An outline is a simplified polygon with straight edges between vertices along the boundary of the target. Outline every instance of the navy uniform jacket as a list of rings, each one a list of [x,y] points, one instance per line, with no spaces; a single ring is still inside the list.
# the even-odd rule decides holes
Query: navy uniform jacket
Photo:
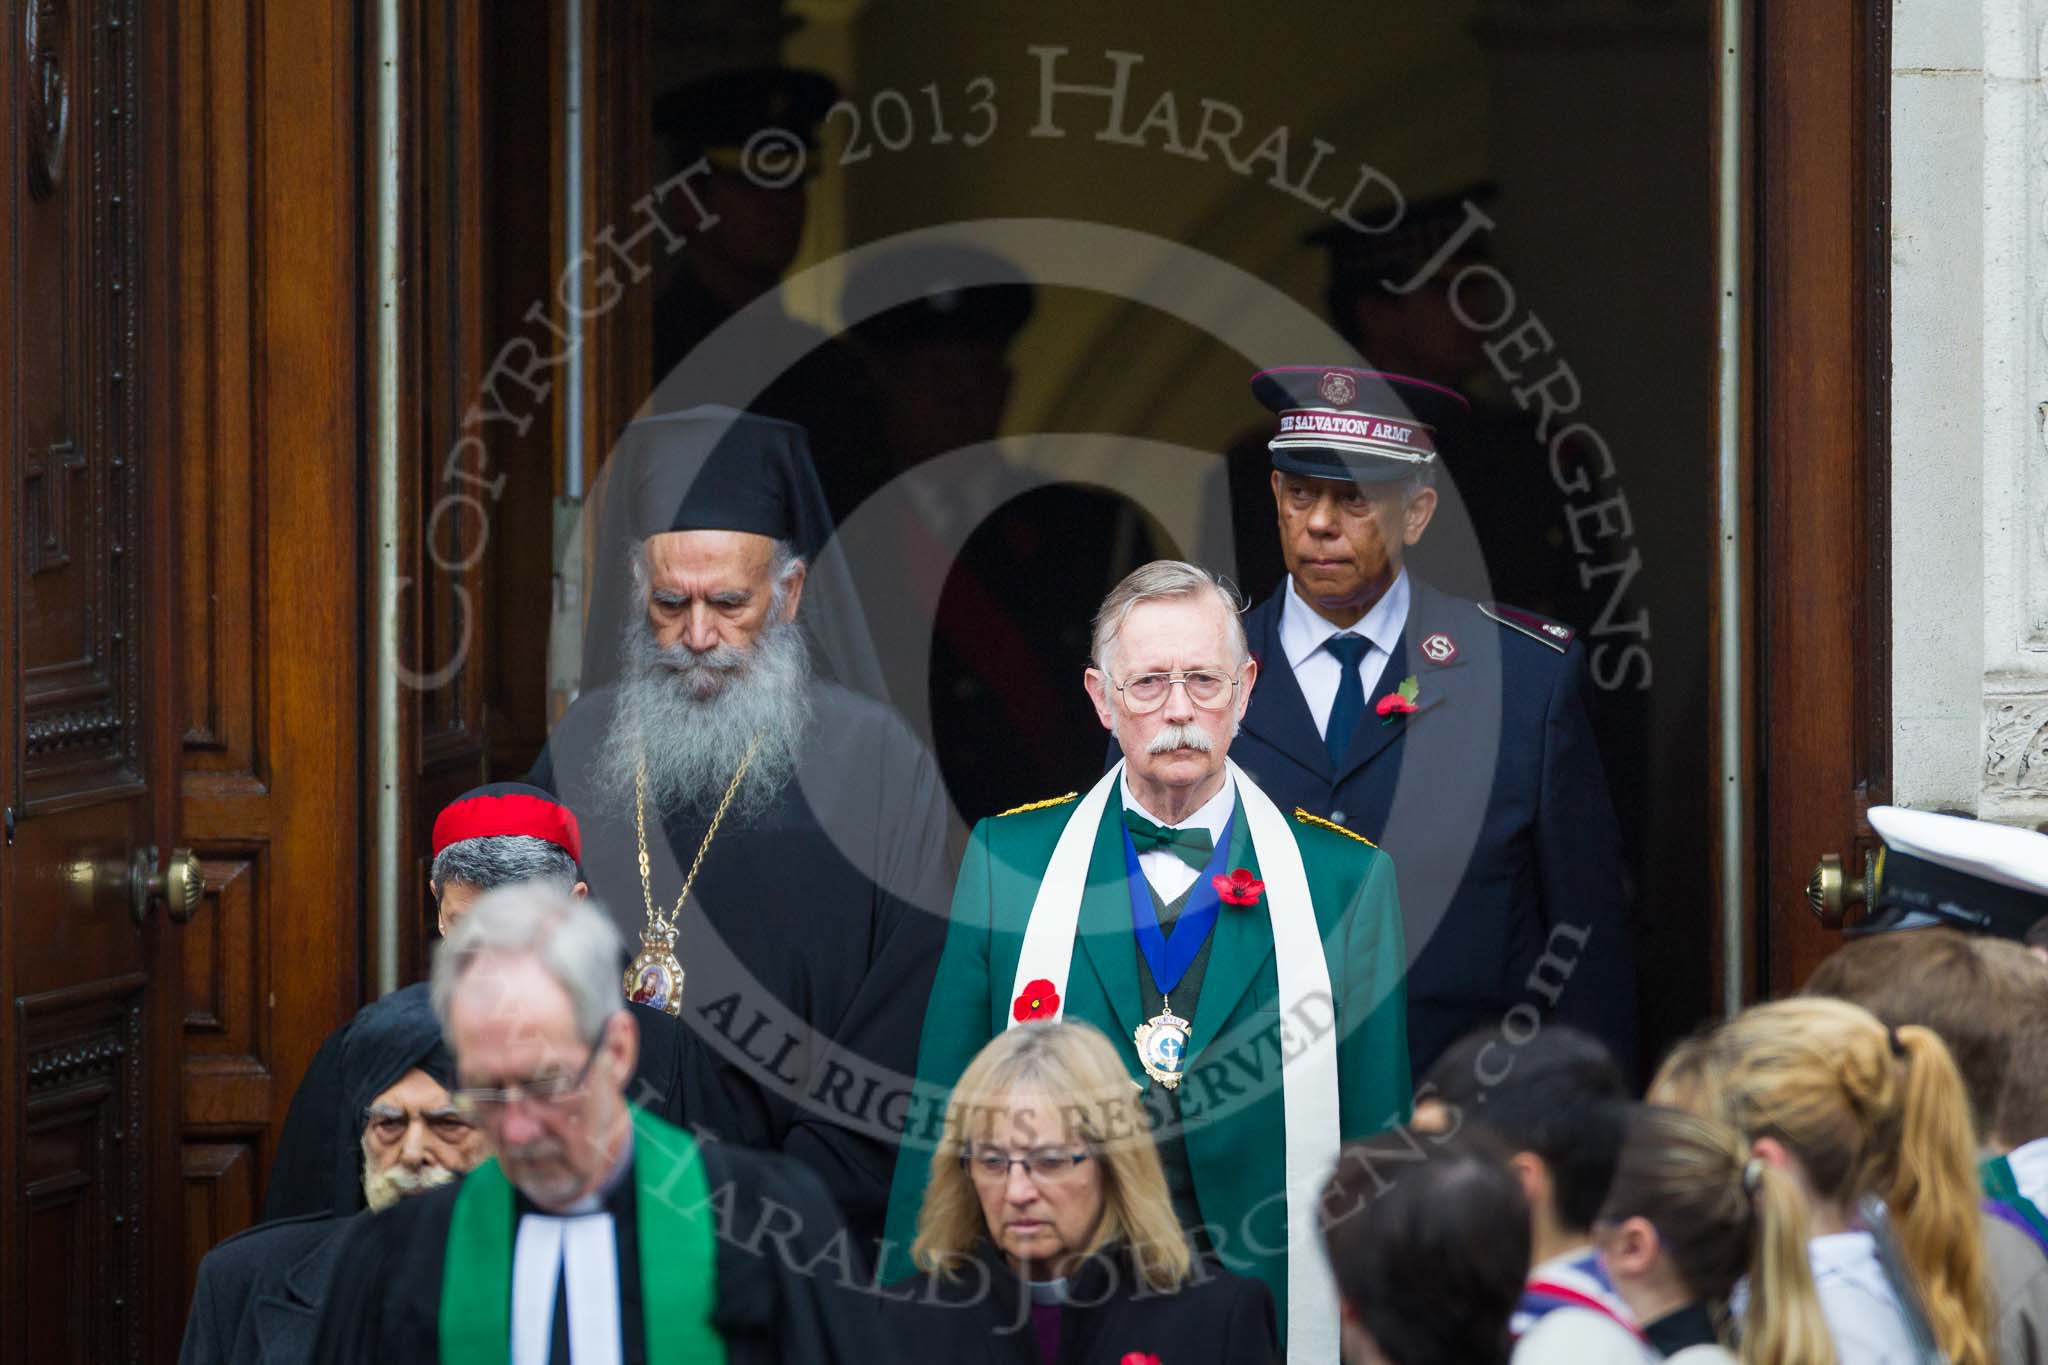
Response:
[[[1341,763],[1333,765],[1280,642],[1283,587],[1243,619],[1260,671],[1232,756],[1283,809],[1299,806],[1363,834],[1393,855],[1410,954],[1408,1043],[1415,1077],[1455,1040],[1474,1029],[1499,1027],[1509,1045],[1526,1039],[1541,1018],[1553,1018],[1601,1037],[1627,1075],[1633,1075],[1638,1044],[1634,938],[1625,903],[1615,815],[1583,701],[1586,660],[1565,629],[1531,619],[1526,630],[1498,622],[1472,601],[1442,594],[1411,576],[1412,598],[1404,638],[1366,699],[1366,712]],[[1382,721],[1375,704],[1412,674],[1419,686],[1415,713]]]

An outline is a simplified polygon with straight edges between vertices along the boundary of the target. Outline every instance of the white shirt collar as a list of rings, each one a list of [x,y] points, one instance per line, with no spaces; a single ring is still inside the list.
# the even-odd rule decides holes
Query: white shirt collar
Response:
[[[1817,1279],[1838,1275],[1859,1279],[1881,1279],[1883,1273],[1878,1258],[1874,1235],[1865,1229],[1850,1229],[1841,1232],[1814,1236],[1809,1241],[1809,1253],[1812,1271]]]
[[[1285,581],[1280,637],[1290,667],[1296,669],[1332,637],[1345,631],[1320,615],[1301,597],[1290,574]],[[1347,630],[1368,639],[1384,654],[1392,654],[1392,646],[1405,628],[1412,593],[1404,565],[1391,586],[1360,621]]]
[[[1210,799],[1185,819],[1166,828],[1199,828],[1207,831],[1213,843],[1220,839],[1224,828],[1234,810],[1235,802],[1234,780],[1226,767],[1223,785]],[[1156,823],[1156,819],[1132,794],[1127,771],[1118,777],[1123,806]]]

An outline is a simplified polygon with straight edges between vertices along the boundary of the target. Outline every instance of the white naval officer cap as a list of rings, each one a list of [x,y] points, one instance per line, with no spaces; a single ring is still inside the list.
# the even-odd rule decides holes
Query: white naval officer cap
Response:
[[[1867,933],[1941,925],[2020,940],[2034,924],[2048,916],[2048,835],[1968,818],[1883,805],[1870,810],[1867,817],[1882,843],[1874,872],[1869,915],[1853,932]]]

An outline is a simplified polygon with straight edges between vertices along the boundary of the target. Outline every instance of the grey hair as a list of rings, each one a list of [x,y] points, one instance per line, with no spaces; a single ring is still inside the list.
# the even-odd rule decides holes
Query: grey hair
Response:
[[[1202,592],[1213,593],[1223,604],[1237,648],[1237,661],[1241,666],[1249,657],[1248,642],[1241,619],[1244,603],[1234,584],[1198,565],[1176,560],[1155,560],[1134,570],[1110,591],[1093,620],[1092,651],[1095,666],[1108,673],[1110,649],[1133,609],[1141,603],[1182,598]]]
[[[581,878],[578,864],[566,849],[551,841],[531,835],[480,836],[451,843],[435,856],[429,873],[432,890],[438,900],[449,882],[465,884],[486,892],[518,882],[542,881],[569,893]]]
[[[771,615],[779,615],[790,580],[806,562],[788,540],[777,539],[773,544],[770,575],[772,584]],[[634,541],[628,550],[636,602],[644,604],[650,590],[646,551],[651,536]],[[629,615],[628,628],[633,624]]]
[[[446,1032],[455,993],[477,959],[487,954],[532,954],[567,993],[572,1003],[579,1037],[587,1044],[596,1044],[608,1019],[623,1008],[622,969],[625,945],[609,914],[593,899],[577,897],[542,881],[505,886],[485,894],[452,928],[433,954],[430,991],[434,1012]]]

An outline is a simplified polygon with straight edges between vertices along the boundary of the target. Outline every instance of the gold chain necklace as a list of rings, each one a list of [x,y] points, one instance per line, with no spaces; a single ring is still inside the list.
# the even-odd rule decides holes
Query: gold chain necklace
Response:
[[[665,917],[657,908],[652,894],[650,862],[645,824],[647,774],[644,755],[636,773],[636,830],[638,863],[648,926],[641,933],[642,949],[624,973],[623,986],[629,1000],[680,1015],[684,971],[674,952],[677,922],[710,847],[763,739],[760,733],[755,734],[727,786],[698,847],[673,908]]]

